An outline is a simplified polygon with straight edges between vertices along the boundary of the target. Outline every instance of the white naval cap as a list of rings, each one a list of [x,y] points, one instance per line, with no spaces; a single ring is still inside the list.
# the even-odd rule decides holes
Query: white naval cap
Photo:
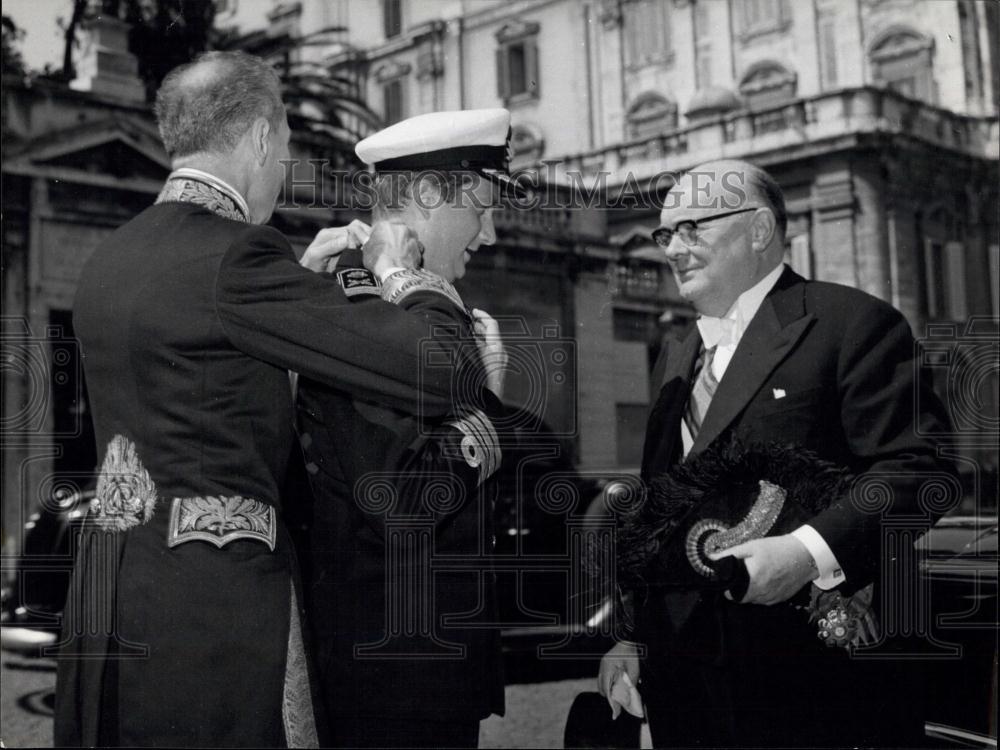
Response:
[[[357,156],[377,172],[404,170],[473,170],[491,177],[509,174],[510,111],[502,108],[446,111],[423,114],[406,119],[380,131],[359,142],[356,147]]]

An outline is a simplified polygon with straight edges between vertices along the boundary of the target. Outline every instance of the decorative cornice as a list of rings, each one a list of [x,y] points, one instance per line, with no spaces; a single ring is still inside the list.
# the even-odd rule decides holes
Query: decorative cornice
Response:
[[[648,92],[636,98],[629,107],[626,116],[627,121],[639,123],[664,117],[677,117],[678,107],[676,103],[657,93]]]
[[[447,30],[447,23],[438,19],[419,24],[408,29],[402,34],[370,48],[352,50],[350,56],[360,60],[373,62],[394,54],[414,48],[426,38],[430,36],[444,36]],[[347,52],[343,57],[348,57]],[[340,58],[335,62],[341,62]]]
[[[407,75],[412,71],[412,67],[409,63],[393,60],[377,67],[374,72],[374,76],[377,82],[384,83]]]
[[[527,37],[537,35],[540,29],[540,24],[536,22],[529,22],[518,20],[514,20],[501,27],[495,34],[497,41],[501,43],[505,43],[517,41]]]
[[[881,62],[925,51],[932,51],[934,47],[934,39],[924,35],[909,27],[896,25],[888,28],[875,36],[869,47],[869,56],[873,61]]]
[[[766,90],[780,88],[784,86],[790,86],[794,88],[797,82],[797,74],[776,61],[762,61],[751,66],[741,80],[739,88],[742,95],[755,93]]]
[[[625,65],[629,71],[634,71],[646,68],[659,66],[666,67],[672,66],[675,60],[675,52],[672,50],[661,50],[658,54],[637,62],[633,62]]]

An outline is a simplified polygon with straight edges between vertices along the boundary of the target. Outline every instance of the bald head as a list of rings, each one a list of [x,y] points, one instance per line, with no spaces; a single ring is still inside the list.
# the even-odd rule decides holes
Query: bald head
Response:
[[[275,129],[285,116],[281,95],[281,83],[275,71],[262,59],[240,52],[209,52],[200,56],[193,62],[175,68],[165,78],[158,92],[154,109],[161,137],[168,153],[172,159],[199,153],[228,154],[257,119],[264,116]]]

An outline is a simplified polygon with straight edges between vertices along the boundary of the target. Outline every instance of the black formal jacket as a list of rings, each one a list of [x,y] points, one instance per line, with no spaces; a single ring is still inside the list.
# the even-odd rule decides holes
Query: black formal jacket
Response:
[[[807,281],[787,267],[747,328],[706,413],[690,455],[696,454],[716,441],[737,435],[745,442],[775,442],[800,446],[815,452],[821,458],[849,469],[859,477],[850,496],[841,498],[810,522],[830,547],[846,574],[845,590],[856,590],[875,580],[883,561],[881,531],[888,520],[922,514],[932,522],[944,509],[918,505],[919,488],[937,480],[954,487],[954,467],[938,456],[936,445],[927,435],[941,434],[949,417],[925,378],[918,378],[912,335],[903,316],[891,306],[863,292],[836,284]],[[702,339],[694,326],[682,340],[667,342],[653,373],[660,390],[649,415],[641,473],[646,480],[682,460],[681,422],[691,388]],[[650,641],[668,637],[664,629],[650,626]]]
[[[836,556],[846,575],[845,593],[876,582],[875,605],[878,610],[881,585],[895,585],[901,601],[913,603],[913,533],[886,540],[883,533],[898,522],[904,530],[932,523],[946,508],[942,494],[957,502],[960,494],[952,463],[940,457],[930,435],[942,434],[949,420],[943,406],[917,371],[914,340],[902,315],[891,306],[863,292],[836,284],[806,281],[787,267],[747,328],[714,395],[690,454],[736,435],[746,443],[773,442],[798,445],[856,474],[853,490],[810,521]],[[659,590],[654,585],[636,592],[636,639],[647,646],[643,692],[651,711],[671,717],[674,741],[741,745],[864,744],[886,731],[901,743],[900,725],[887,718],[896,708],[910,706],[900,687],[889,688],[879,661],[850,661],[843,650],[824,647],[804,612],[784,603],[769,607],[728,602],[717,592],[690,594]],[[684,339],[667,343],[653,373],[660,390],[649,415],[641,472],[646,481],[682,460],[681,421],[690,393],[702,338],[694,326]],[[696,699],[681,717],[669,715],[702,682],[726,709],[700,716]]]
[[[880,527],[885,519],[923,513],[936,517],[942,510],[924,509],[917,504],[918,488],[933,477],[953,477],[953,466],[938,457],[935,442],[927,436],[940,434],[949,417],[926,378],[917,378],[913,339],[905,319],[895,308],[865,293],[841,285],[807,281],[787,267],[746,330],[707,411],[690,455],[736,433],[746,443],[771,441],[799,445],[861,477],[855,496],[842,498],[810,522],[834,552],[853,590],[872,582],[879,560]],[[660,389],[649,416],[642,462],[642,475],[646,480],[682,460],[681,423],[702,342],[696,326],[682,340],[667,343],[653,372]],[[889,482],[884,506],[874,507],[870,494],[877,489],[864,479]]]
[[[502,451],[495,425],[502,422],[503,408],[483,386],[484,376],[467,311],[458,304],[417,292],[400,301],[417,320],[433,309],[451,316],[456,380],[452,413],[444,418],[410,415],[310,379],[300,379],[298,397],[299,427],[315,502],[309,557],[308,616],[315,634],[320,679],[335,738],[338,716],[410,717],[416,720],[476,720],[504,710],[503,685],[493,572],[486,558],[493,549],[493,473],[499,469]]]
[[[432,305],[421,318],[373,297],[351,305],[340,283],[300,267],[287,240],[274,229],[230,220],[193,203],[165,202],[154,205],[111,234],[84,267],[74,306],[74,325],[80,341],[103,473],[97,489],[106,506],[124,507],[122,498],[137,498],[143,509],[127,530],[101,532],[80,552],[66,610],[63,653],[58,678],[55,736],[57,745],[259,746],[284,744],[281,709],[289,631],[293,560],[281,513],[279,493],[295,438],[288,369],[403,410],[442,413],[450,404],[451,374],[446,368],[423,366],[429,355],[450,353],[431,338],[430,322],[451,322]],[[223,498],[251,499],[254,513],[197,519],[208,529],[258,529],[262,537],[241,534],[221,547],[191,533],[177,546],[168,546],[173,498]],[[114,619],[93,623],[98,609]],[[129,657],[105,661],[110,652]]]

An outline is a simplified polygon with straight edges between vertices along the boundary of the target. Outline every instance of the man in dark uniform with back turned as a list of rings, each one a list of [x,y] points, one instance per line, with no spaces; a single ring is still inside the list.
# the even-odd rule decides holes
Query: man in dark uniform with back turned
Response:
[[[481,310],[467,311],[451,282],[463,275],[471,253],[495,240],[492,218],[495,184],[505,180],[510,117],[506,109],[428,113],[397,124],[359,143],[356,153],[376,170],[374,217],[401,221],[416,233],[425,249],[422,270],[388,273],[381,281],[382,296],[409,301],[412,314],[424,315],[431,290],[445,290],[458,319],[456,333],[466,344],[458,354],[454,411],[443,419],[428,415],[414,417],[334,387],[303,378],[299,391],[299,419],[315,500],[315,523],[311,537],[312,582],[307,611],[316,634],[319,675],[332,725],[332,743],[339,747],[468,747],[477,745],[480,719],[503,711],[503,689],[492,570],[474,559],[492,552],[492,477],[501,465],[503,424],[500,402],[505,357],[494,320]],[[345,266],[346,252],[335,274],[357,299],[379,291],[378,280],[363,281],[365,271]],[[457,556],[474,561],[466,571],[435,570],[436,564]]]
[[[454,320],[443,304],[427,303],[420,318],[375,296],[352,305],[337,282],[300,266],[286,238],[266,226],[282,186],[290,136],[277,75],[262,60],[240,53],[210,53],[166,76],[155,107],[160,131],[175,168],[155,204],[115,232],[89,259],[80,281],[74,311],[94,413],[101,468],[66,607],[57,686],[55,744],[61,746],[316,746],[317,739],[300,623],[293,555],[279,497],[294,439],[289,369],[407,412],[442,414],[449,408],[451,373],[441,367],[420,368],[422,354],[450,357],[452,347],[429,340],[431,324]],[[408,265],[416,244],[402,226],[377,226],[364,250],[373,267]],[[323,229],[306,254],[314,258],[343,248],[351,238],[345,230]],[[108,612],[114,621],[95,620]]]

